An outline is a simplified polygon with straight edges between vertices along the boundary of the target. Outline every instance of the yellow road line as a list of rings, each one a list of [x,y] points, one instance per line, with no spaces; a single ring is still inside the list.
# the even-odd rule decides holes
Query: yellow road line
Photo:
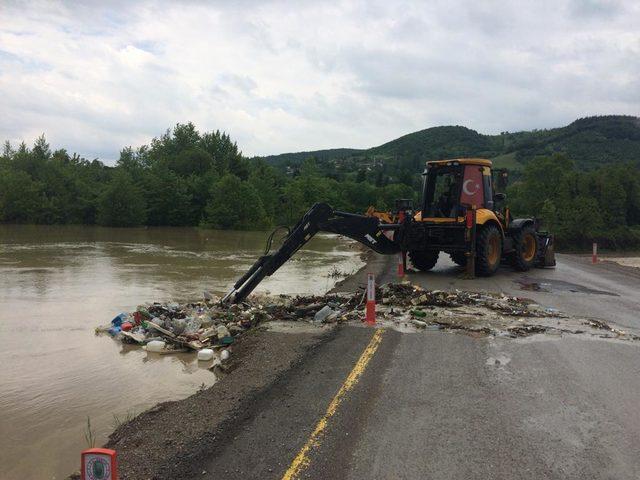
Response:
[[[282,480],[294,480],[303,469],[310,464],[309,454],[312,449],[320,446],[320,438],[327,426],[329,420],[335,413],[348,392],[357,384],[366,367],[378,348],[381,342],[384,329],[377,329],[357,362],[337,393],[332,400],[323,416],[317,424],[314,430],[304,445],[294,459],[282,478]]]

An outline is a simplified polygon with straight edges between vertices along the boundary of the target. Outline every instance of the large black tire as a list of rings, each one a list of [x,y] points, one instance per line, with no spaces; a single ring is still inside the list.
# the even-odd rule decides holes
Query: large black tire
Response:
[[[409,258],[411,262],[415,268],[421,271],[428,271],[432,269],[436,264],[439,256],[439,251],[409,251]]]
[[[514,234],[513,237],[515,251],[510,256],[510,262],[515,269],[519,271],[527,271],[536,265],[535,264],[539,251],[539,244],[535,229],[532,225],[527,225]]]
[[[449,254],[452,261],[458,265],[463,267],[466,266],[467,261],[467,257],[465,253],[466,252],[462,252],[456,251],[457,252],[452,252]]]
[[[500,230],[494,225],[486,225],[479,229],[476,240],[476,274],[480,276],[491,276],[499,269],[502,253],[502,236]]]

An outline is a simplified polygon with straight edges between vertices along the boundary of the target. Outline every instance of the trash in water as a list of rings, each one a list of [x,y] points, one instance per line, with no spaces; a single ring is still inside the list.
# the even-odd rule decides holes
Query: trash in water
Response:
[[[152,303],[139,306],[134,312],[118,314],[109,324],[97,328],[95,332],[107,332],[120,342],[142,346],[149,352],[163,355],[190,351],[198,354],[199,359],[208,358],[212,349],[221,348],[219,359],[227,360],[231,352],[227,348],[248,330],[270,320],[333,324],[349,322],[359,324],[364,320],[365,298],[363,289],[352,293],[300,296],[271,296],[255,294],[239,304],[220,304],[218,297],[205,291],[204,301],[188,303]],[[572,326],[560,325],[560,320],[569,318],[552,308],[544,308],[529,299],[501,294],[463,291],[428,290],[406,283],[391,283],[376,287],[376,298],[382,299],[377,306],[377,318],[382,322],[390,322],[400,326],[411,325],[422,330],[458,331],[473,336],[494,336],[519,337],[540,334],[584,333],[586,326],[612,337],[639,339],[598,320],[574,319]]]
[[[159,340],[152,340],[146,344],[146,350],[149,352],[159,352],[165,349],[166,345],[166,342]]]

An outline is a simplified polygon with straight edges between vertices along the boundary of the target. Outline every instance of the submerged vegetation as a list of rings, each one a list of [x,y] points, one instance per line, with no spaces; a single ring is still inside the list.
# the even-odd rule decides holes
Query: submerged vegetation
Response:
[[[635,117],[592,117],[559,129],[487,136],[462,127],[438,127],[411,134],[370,150],[339,149],[247,159],[228,135],[219,131],[199,133],[192,123],[179,125],[139,149],[124,148],[114,168],[96,160],[90,161],[61,149],[52,152],[43,135],[30,148],[23,143],[15,148],[7,142],[0,157],[0,223],[91,224],[120,227],[139,226],[199,226],[227,229],[258,229],[295,222],[314,202],[323,201],[342,211],[364,212],[370,204],[381,210],[391,209],[396,198],[410,198],[418,203],[424,160],[470,156],[492,157],[497,167],[507,168],[513,181],[508,190],[508,201],[514,214],[543,217],[548,228],[557,235],[559,248],[588,246],[594,239],[609,248],[640,247],[640,124]]]

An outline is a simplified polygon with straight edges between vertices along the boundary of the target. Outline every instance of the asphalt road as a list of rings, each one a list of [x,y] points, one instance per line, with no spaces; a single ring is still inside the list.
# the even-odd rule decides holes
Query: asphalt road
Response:
[[[325,342],[267,392],[226,443],[203,465],[201,478],[248,478],[503,479],[624,479],[640,477],[640,344],[581,336],[536,336],[525,338],[477,338],[458,333],[423,331],[411,334],[353,326],[340,329],[332,341]],[[463,281],[457,278],[458,270],[444,262],[434,272],[409,275],[410,281],[431,288],[452,288],[498,291],[529,298],[568,313],[600,318],[637,330],[640,325],[640,276],[635,271],[610,265],[591,265],[585,257],[560,256],[556,270],[536,270],[524,274],[505,271],[490,279]],[[371,265],[382,280],[393,277],[393,263],[374,260]]]
[[[534,269],[524,273],[515,271],[508,267],[502,267],[498,274],[491,277],[471,280],[462,280],[458,278],[459,267],[455,266],[445,254],[441,254],[441,258],[433,272],[416,274],[409,276],[413,282],[431,289],[441,289],[482,290],[494,292],[503,292],[510,295],[528,297],[543,305],[553,307],[572,315],[593,317],[613,322],[626,328],[640,328],[640,269],[620,266],[611,262],[601,262],[595,265],[591,264],[591,256],[582,256],[557,254],[557,267],[542,269]]]

